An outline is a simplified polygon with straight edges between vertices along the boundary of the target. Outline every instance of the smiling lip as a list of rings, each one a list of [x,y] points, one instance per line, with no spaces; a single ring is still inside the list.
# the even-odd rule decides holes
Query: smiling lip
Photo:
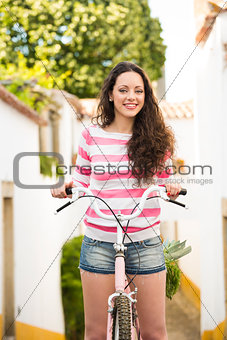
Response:
[[[128,109],[132,109],[131,110],[136,108],[138,104],[130,104],[128,103],[123,105]]]

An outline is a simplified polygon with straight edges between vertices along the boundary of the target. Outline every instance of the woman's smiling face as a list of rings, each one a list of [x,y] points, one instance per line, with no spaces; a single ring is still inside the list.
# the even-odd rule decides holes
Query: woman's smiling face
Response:
[[[142,108],[144,104],[145,97],[144,84],[142,77],[136,72],[132,71],[133,72],[125,72],[119,75],[116,80],[112,93],[110,94],[110,98],[114,103],[114,109],[115,117],[119,116],[123,116],[126,118],[133,118],[139,113]]]

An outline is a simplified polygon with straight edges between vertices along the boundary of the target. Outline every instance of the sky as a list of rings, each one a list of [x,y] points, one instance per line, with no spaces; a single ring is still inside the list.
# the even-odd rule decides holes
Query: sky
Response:
[[[194,92],[194,63],[196,59],[196,49],[194,53],[195,43],[195,35],[193,9],[193,0],[149,0],[149,5],[151,9],[151,17],[159,17],[163,31],[161,36],[164,40],[164,43],[167,45],[165,71],[166,69],[166,91],[167,89],[166,99],[171,102],[179,102],[192,99]]]

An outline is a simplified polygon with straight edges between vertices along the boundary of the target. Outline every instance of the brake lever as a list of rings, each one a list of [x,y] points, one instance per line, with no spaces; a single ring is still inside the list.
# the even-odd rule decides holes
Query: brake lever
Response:
[[[160,191],[159,194],[160,194],[160,198],[161,198],[166,201],[180,206],[186,209],[188,209],[190,208],[186,205],[180,202],[170,199],[168,195],[167,196],[167,192],[163,191]]]
[[[70,205],[76,201],[80,198],[79,196],[79,192],[77,191],[74,193],[69,193],[72,194],[72,198],[65,204],[54,211],[54,214],[57,215],[58,213],[59,212]]]

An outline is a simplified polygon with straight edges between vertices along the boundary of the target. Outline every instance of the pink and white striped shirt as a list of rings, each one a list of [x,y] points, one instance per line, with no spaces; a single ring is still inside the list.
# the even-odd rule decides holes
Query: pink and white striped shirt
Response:
[[[89,187],[93,194],[105,200],[115,213],[120,211],[124,214],[131,214],[133,208],[139,201],[143,193],[148,186],[144,184],[140,187],[134,186],[137,182],[136,178],[132,176],[128,164],[127,143],[131,136],[130,134],[107,132],[97,125],[90,125],[88,128],[83,130],[80,140],[75,170],[73,177],[74,186],[82,186]],[[160,221],[156,219],[160,216],[160,208],[158,200],[155,198],[146,202],[143,212],[136,218],[130,221],[127,231],[133,241],[139,241],[160,235]],[[84,221],[86,225],[86,236],[99,240],[109,242],[116,242],[116,233],[117,229],[115,221],[104,220],[97,215],[91,205],[87,210]],[[97,200],[97,204],[103,213],[111,214],[107,207],[101,200]],[[164,172],[157,177],[163,181],[169,177],[168,173]],[[124,221],[121,225],[126,226],[128,221]],[[129,242],[127,236],[125,242]]]

